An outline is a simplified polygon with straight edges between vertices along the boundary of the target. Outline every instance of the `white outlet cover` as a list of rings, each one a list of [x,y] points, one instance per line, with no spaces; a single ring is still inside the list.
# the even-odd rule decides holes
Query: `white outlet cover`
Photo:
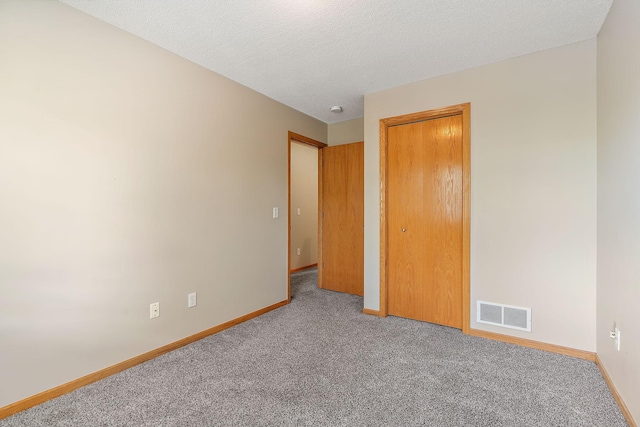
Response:
[[[197,304],[197,294],[195,293],[190,293],[188,296],[188,307],[191,308],[196,306]]]
[[[150,304],[150,319],[151,319],[159,317],[159,302],[154,303]]]

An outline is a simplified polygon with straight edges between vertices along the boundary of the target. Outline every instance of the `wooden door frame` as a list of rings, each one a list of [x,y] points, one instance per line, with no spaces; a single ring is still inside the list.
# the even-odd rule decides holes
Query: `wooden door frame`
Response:
[[[380,120],[380,243],[380,316],[388,316],[388,259],[387,193],[388,162],[387,158],[388,142],[388,131],[389,127],[445,117],[460,115],[462,119],[462,215],[463,238],[462,247],[462,332],[466,334],[470,333],[470,102],[442,108],[387,118]]]
[[[318,148],[318,209],[320,213],[322,199],[321,176],[321,149],[329,145],[321,142],[293,132],[288,131],[288,173],[287,182],[288,186],[287,193],[287,268],[287,303],[291,300],[290,278],[291,270],[291,147],[293,142],[297,142],[309,145]],[[321,255],[321,240],[322,234],[320,217],[318,217],[318,264],[320,267]],[[320,271],[319,267],[319,272],[318,283],[321,284]]]

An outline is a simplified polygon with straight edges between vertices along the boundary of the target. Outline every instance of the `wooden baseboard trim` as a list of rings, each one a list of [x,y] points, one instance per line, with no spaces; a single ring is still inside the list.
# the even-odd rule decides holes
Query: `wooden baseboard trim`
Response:
[[[631,413],[620,395],[617,390],[615,386],[598,355],[596,353],[595,361],[600,370],[603,377],[611,392],[626,420],[630,427],[638,427],[638,425],[633,418]]]
[[[537,341],[516,337],[470,328],[468,334],[474,336],[495,340],[541,350],[587,360],[595,362],[595,353],[591,352]]]
[[[293,273],[315,267],[317,267],[318,264],[316,263],[305,266],[292,269],[290,270],[290,274]]]
[[[161,355],[192,343],[259,316],[273,310],[288,304],[288,301],[282,301],[208,329],[124,361],[114,365],[29,397],[19,401],[0,408],[0,420],[27,409],[102,379],[157,357]]]
[[[380,312],[379,310],[375,310],[366,308],[363,308],[362,311],[365,314],[376,316],[380,317]]]

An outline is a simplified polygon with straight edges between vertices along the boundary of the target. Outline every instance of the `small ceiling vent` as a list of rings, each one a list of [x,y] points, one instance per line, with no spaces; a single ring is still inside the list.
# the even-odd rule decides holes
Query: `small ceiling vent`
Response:
[[[487,324],[531,332],[531,309],[481,301],[477,301],[477,322]]]

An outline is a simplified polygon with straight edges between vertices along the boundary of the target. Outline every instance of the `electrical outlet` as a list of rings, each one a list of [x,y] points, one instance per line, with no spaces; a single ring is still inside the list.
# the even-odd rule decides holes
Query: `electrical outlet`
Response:
[[[611,339],[615,339],[616,337],[616,322],[614,321],[610,323],[610,337]]]
[[[297,248],[297,255],[300,255],[301,253],[301,249],[299,248]]]
[[[617,328],[615,328],[615,346],[617,351],[620,351],[621,341],[621,333],[619,329]]]
[[[196,306],[197,304],[197,295],[195,292],[193,293],[188,294],[188,307],[191,308]]]
[[[151,319],[159,317],[159,302],[154,303],[150,304],[150,319]]]
[[[616,336],[616,322],[613,322],[609,323],[609,338],[614,339]]]

